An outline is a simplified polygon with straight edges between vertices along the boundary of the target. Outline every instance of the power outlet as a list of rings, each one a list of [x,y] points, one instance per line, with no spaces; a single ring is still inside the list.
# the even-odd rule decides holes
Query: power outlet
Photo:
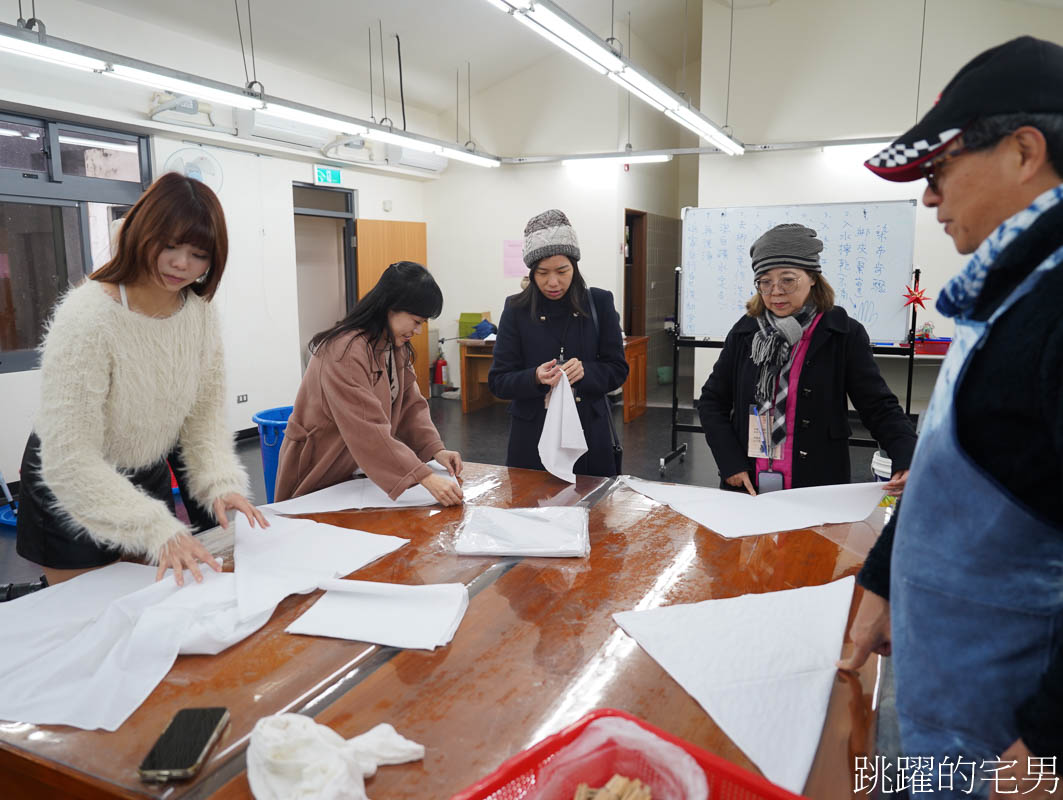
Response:
[[[237,403],[246,403],[248,400],[248,394],[238,394],[237,397]]]

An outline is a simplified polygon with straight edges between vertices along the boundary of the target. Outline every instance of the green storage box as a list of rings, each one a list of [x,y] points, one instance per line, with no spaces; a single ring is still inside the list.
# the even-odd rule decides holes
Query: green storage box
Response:
[[[484,318],[483,312],[474,312],[472,313],[462,313],[459,315],[458,328],[458,334],[459,338],[466,338],[472,333],[474,329]]]

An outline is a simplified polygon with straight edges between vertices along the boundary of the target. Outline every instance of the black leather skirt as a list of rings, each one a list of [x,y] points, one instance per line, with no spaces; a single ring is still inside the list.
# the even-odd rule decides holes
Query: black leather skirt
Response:
[[[118,560],[123,555],[120,549],[103,545],[95,541],[79,526],[73,523],[67,516],[56,512],[60,504],[41,478],[40,461],[40,441],[35,433],[31,433],[24,452],[20,478],[16,548],[19,555],[42,566],[58,569],[76,569],[102,566]],[[151,496],[166,502],[172,513],[175,508],[168,465],[165,457],[152,466],[125,474],[130,481]]]

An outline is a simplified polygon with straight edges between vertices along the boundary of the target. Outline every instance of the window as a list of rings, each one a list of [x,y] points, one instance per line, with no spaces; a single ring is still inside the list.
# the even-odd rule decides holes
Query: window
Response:
[[[150,178],[148,143],[145,137],[82,126],[0,113],[0,373],[37,368],[38,348],[46,323],[62,293],[111,258],[112,227],[138,198]]]

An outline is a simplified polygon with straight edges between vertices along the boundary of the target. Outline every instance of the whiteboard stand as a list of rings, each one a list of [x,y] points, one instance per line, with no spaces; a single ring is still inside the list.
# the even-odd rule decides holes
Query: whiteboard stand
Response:
[[[713,341],[680,335],[679,322],[682,267],[676,267],[674,296],[675,324],[670,332],[673,340],[673,367],[671,421],[671,450],[659,460],[659,476],[664,477],[667,464],[678,458],[682,464],[688,448],[687,443],[678,443],[678,432],[705,433],[700,425],[680,423],[678,419],[679,398],[676,377],[678,373],[680,348],[711,348],[722,349],[724,341]],[[873,354],[896,355],[898,350],[905,350],[908,363],[906,393],[904,406],[905,414],[910,417],[911,400],[915,359],[915,338],[917,323],[917,305],[912,303],[911,321],[908,336],[907,347],[872,346]],[[878,447],[877,441],[867,438],[849,437],[849,446]],[[917,290],[921,271],[917,268],[913,269],[914,286]]]

